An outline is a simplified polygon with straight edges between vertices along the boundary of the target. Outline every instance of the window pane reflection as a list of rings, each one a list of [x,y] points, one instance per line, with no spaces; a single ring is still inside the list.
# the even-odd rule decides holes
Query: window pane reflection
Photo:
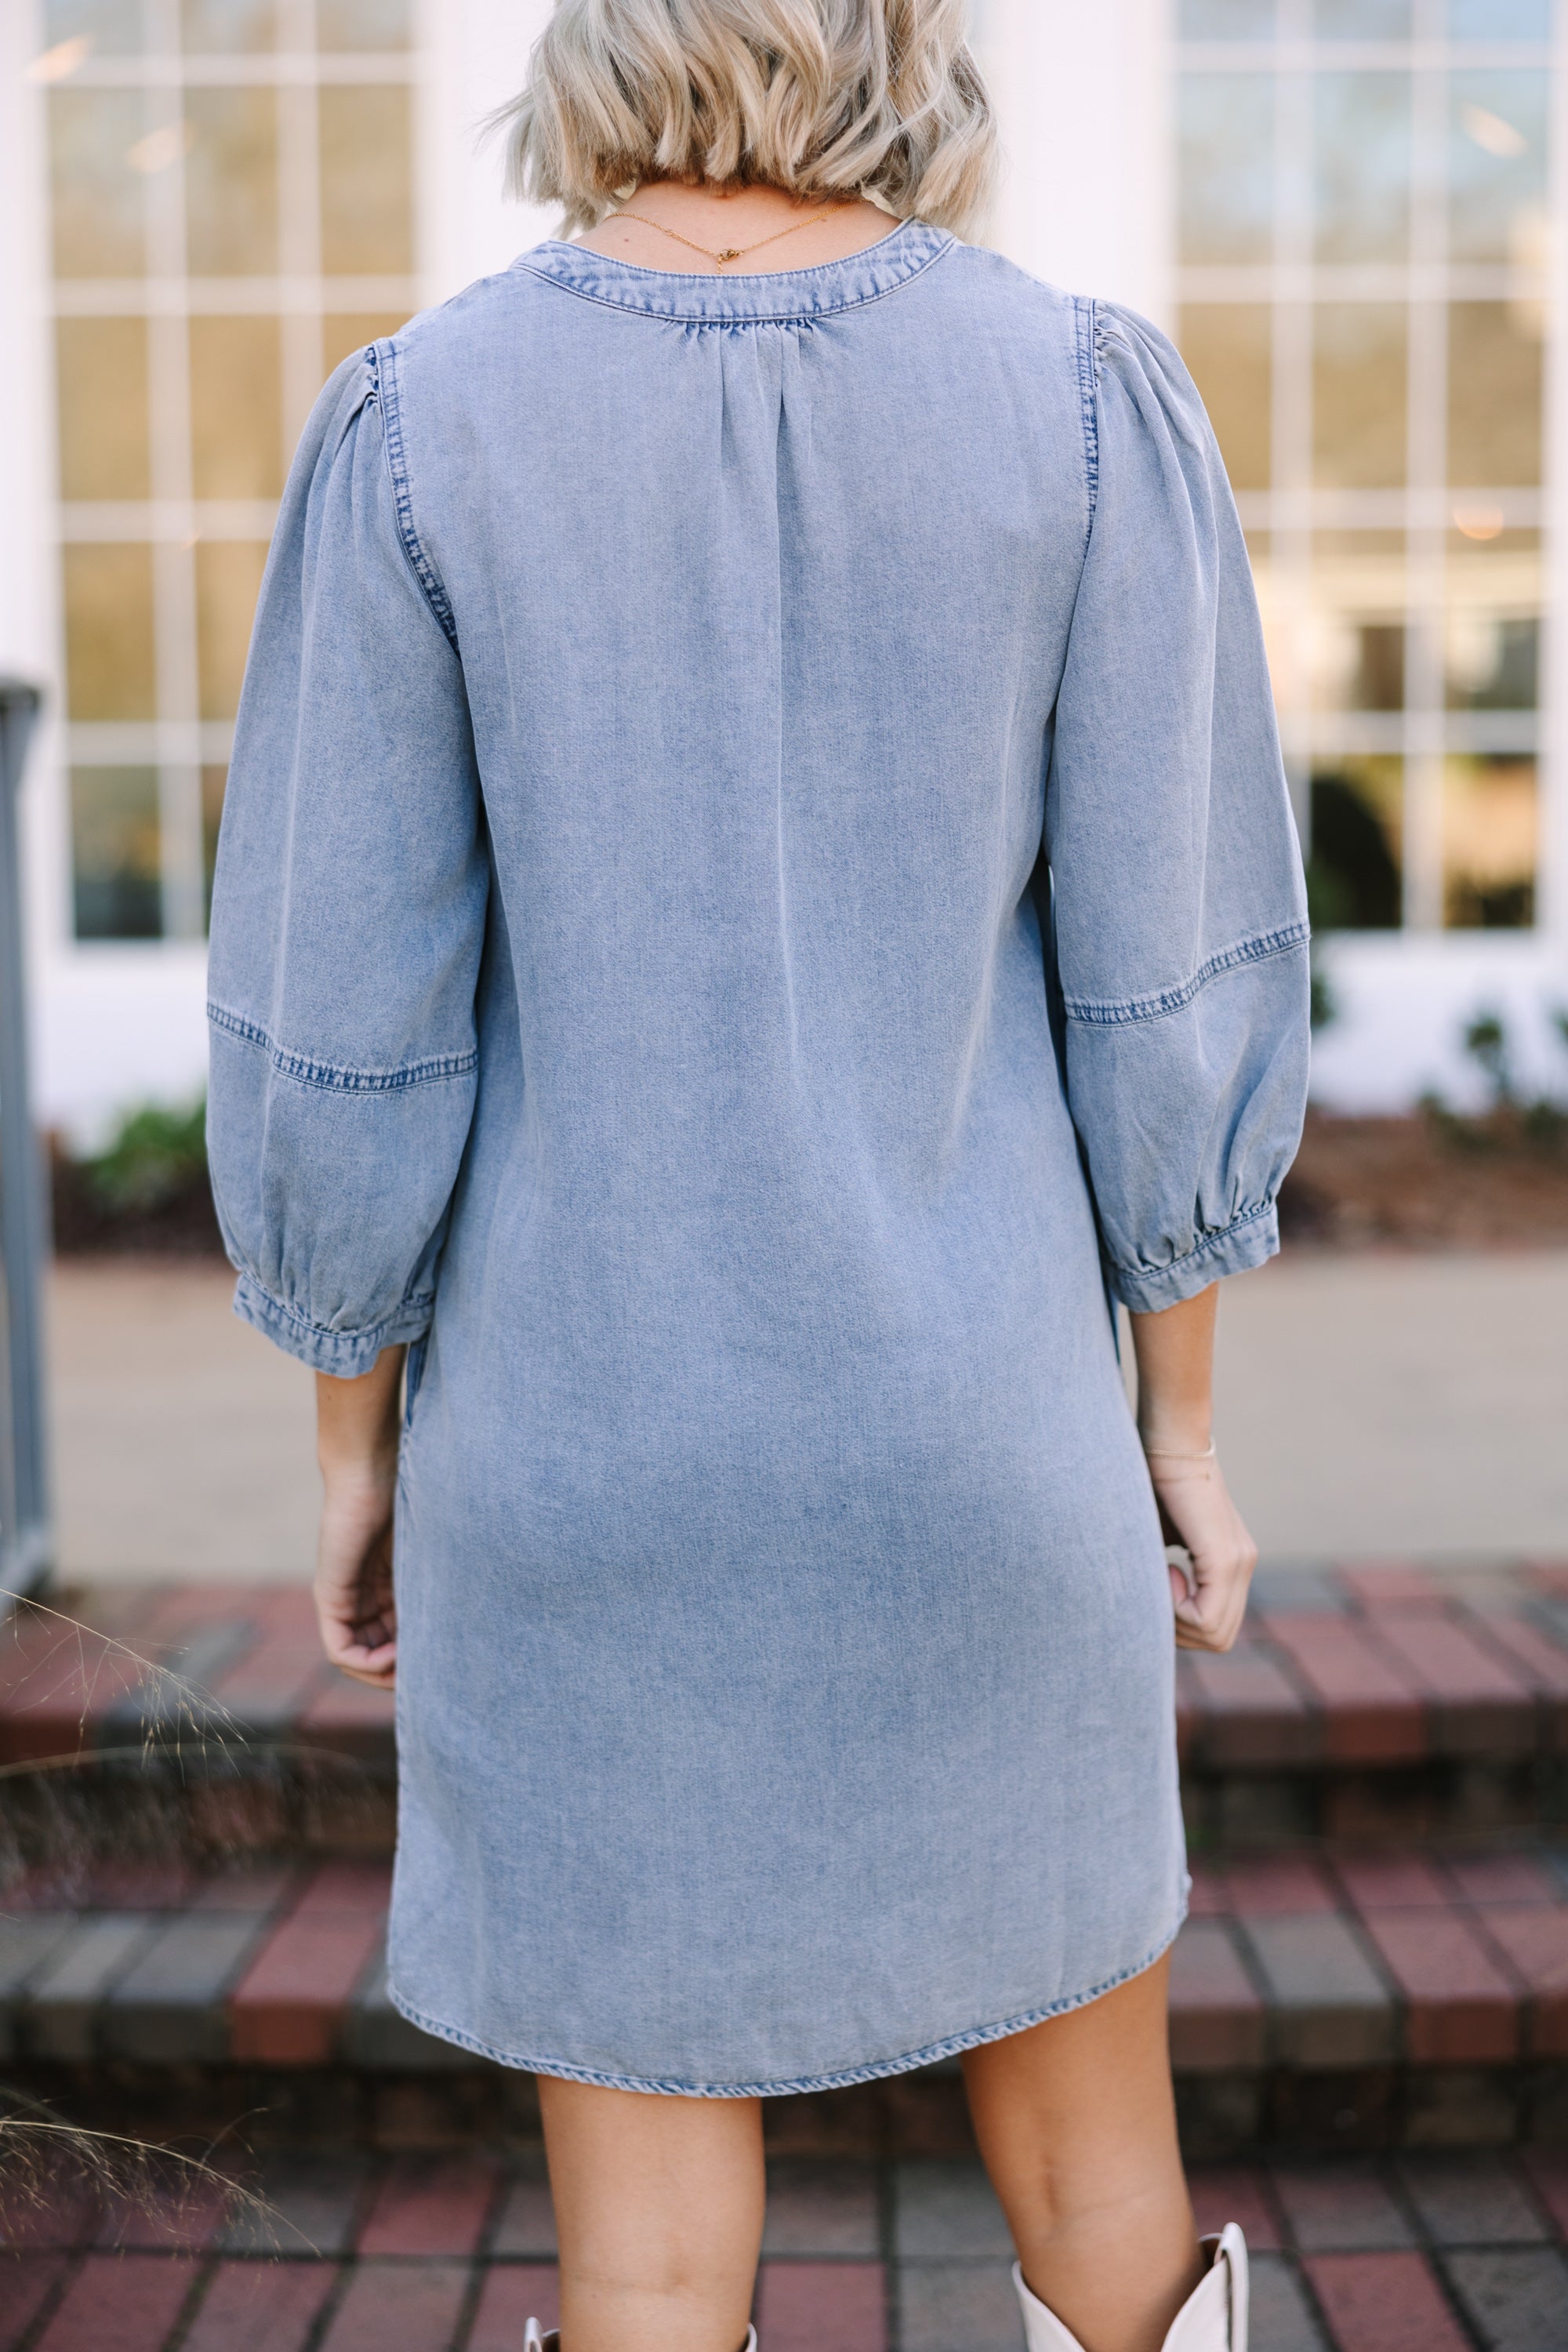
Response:
[[[1533,306],[1525,303],[1458,302],[1449,310],[1448,479],[1455,485],[1534,485],[1541,481],[1542,352],[1539,316]]]
[[[1407,249],[1410,168],[1410,78],[1403,73],[1323,74],[1317,77],[1315,95],[1317,258],[1331,263],[1404,259]]]
[[[1542,579],[1540,533],[1533,531],[1495,531],[1479,545],[1473,533],[1481,518],[1476,517],[1468,532],[1450,535],[1445,574],[1445,674],[1447,707],[1481,710],[1533,710],[1537,706]]]
[[[320,93],[322,269],[328,274],[406,273],[413,268],[413,226],[411,212],[409,93],[403,86],[324,87]]]
[[[65,41],[84,37],[91,41],[93,55],[121,56],[139,53],[142,47],[142,0],[46,0],[44,14],[44,45],[47,49]]]
[[[79,940],[153,939],[162,936],[160,816],[156,769],[146,767],[77,767],[71,771],[70,795],[74,887],[74,933]]]
[[[1403,305],[1329,303],[1317,306],[1314,322],[1313,383],[1313,478],[1320,487],[1398,487],[1405,479],[1406,315]]]
[[[1310,618],[1308,635],[1308,658],[1312,704],[1320,709],[1398,712],[1405,700],[1405,636],[1407,588],[1404,534],[1381,530],[1317,533],[1312,544]]]
[[[276,111],[274,94],[270,89],[201,89],[188,91],[185,107],[193,140],[186,163],[187,265],[194,275],[268,275],[279,268]]]
[[[201,542],[196,551],[197,642],[201,718],[217,720],[232,719],[237,711],[252,624],[268,548],[260,541]]]
[[[145,499],[150,494],[146,323],[140,318],[60,319],[57,324],[57,402],[61,495],[68,499]]]
[[[192,53],[239,53],[266,51],[278,46],[278,11],[276,0],[182,0],[182,33],[184,48]]]
[[[269,498],[280,494],[284,469],[279,322],[275,317],[195,317],[189,321],[193,484],[196,498]]]
[[[68,716],[79,720],[143,720],[155,717],[155,689],[152,550],[146,543],[68,545],[62,551]]]
[[[1525,268],[1545,268],[1547,258],[1546,153],[1548,85],[1544,73],[1472,72],[1454,75],[1451,85],[1449,250],[1455,259],[1504,262]]]
[[[318,0],[316,14],[318,47],[323,52],[395,51],[407,47],[410,37],[410,0]]]
[[[1179,88],[1180,194],[1178,236],[1180,258],[1192,263],[1266,262],[1271,252],[1273,164],[1273,83],[1266,75],[1227,74],[1182,76]]]
[[[1532,757],[1483,755],[1446,760],[1443,788],[1444,919],[1449,929],[1513,929],[1529,927],[1533,921],[1538,822],[1536,762]]]
[[[1178,331],[1183,354],[1207,407],[1233,488],[1245,489],[1266,488],[1270,478],[1271,313],[1261,304],[1187,305],[1181,313]]]
[[[49,92],[49,108],[54,263],[56,275],[67,278],[133,276],[144,268],[143,215],[144,180],[128,161],[144,129],[142,95],[132,90],[55,89]]]
[[[1412,29],[1411,0],[1316,0],[1313,26],[1319,39],[1341,41],[1398,41],[1410,39]]]
[[[1386,929],[1398,928],[1402,920],[1403,760],[1394,756],[1370,756],[1319,764],[1310,782],[1311,827],[1309,880],[1316,925],[1324,929]]]
[[[1448,31],[1452,39],[1489,43],[1522,40],[1546,42],[1551,37],[1552,0],[1448,0]]]

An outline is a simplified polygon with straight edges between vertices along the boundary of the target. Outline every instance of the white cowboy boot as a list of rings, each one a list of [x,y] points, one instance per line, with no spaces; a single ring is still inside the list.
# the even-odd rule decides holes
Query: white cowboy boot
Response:
[[[558,2329],[542,2333],[538,2321],[531,2316],[526,2325],[524,2352],[560,2352],[560,2338]],[[749,2328],[747,2337],[740,2352],[757,2352],[757,2339],[754,2326]]]
[[[1239,2226],[1230,2223],[1218,2237],[1200,2241],[1208,2256],[1208,2268],[1173,2321],[1163,2342],[1163,2352],[1247,2352],[1248,2312],[1248,2275],[1246,2242]],[[1027,2352],[1084,2352],[1077,2338],[1028,2288],[1016,2263],[1012,2274],[1023,2311]]]

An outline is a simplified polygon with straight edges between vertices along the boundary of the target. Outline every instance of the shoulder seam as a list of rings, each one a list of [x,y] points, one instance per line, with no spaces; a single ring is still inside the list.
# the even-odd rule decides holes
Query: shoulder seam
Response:
[[[445,586],[420,538],[414,518],[404,438],[394,343],[391,338],[366,347],[365,358],[373,374],[372,394],[380,405],[384,422],[384,441],[393,488],[400,537],[405,554],[426,603],[455,653],[459,650],[454,614]]]
[[[1213,955],[1184,981],[1172,987],[1132,999],[1115,1001],[1089,1000],[1064,997],[1064,1008],[1068,1019],[1087,1025],[1122,1025],[1157,1019],[1185,1008],[1212,980],[1236,969],[1290,952],[1310,940],[1310,925],[1303,920],[1238,941]]]
[[[477,1047],[461,1053],[430,1056],[390,1069],[358,1068],[328,1063],[282,1048],[260,1024],[211,1000],[205,1009],[211,1025],[266,1053],[280,1076],[332,1092],[355,1094],[399,1091],[414,1086],[469,1076],[479,1066]]]
[[[1084,440],[1089,524],[1091,530],[1098,503],[1099,479],[1098,400],[1098,304],[1092,298],[1074,297],[1075,325],[1082,429]]]

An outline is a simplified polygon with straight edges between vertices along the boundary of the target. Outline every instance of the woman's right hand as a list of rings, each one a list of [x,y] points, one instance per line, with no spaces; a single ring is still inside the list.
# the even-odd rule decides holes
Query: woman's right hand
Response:
[[[1229,1493],[1216,1458],[1212,1455],[1193,1458],[1150,1454],[1148,1466],[1167,1543],[1185,1549],[1191,1564],[1190,1584],[1180,1567],[1170,1566],[1177,1647],[1196,1651],[1225,1652],[1234,1646],[1242,1624],[1258,1551]]]

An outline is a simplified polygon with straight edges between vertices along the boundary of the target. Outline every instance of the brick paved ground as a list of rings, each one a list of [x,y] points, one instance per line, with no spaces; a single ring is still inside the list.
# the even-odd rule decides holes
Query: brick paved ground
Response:
[[[558,2312],[549,2199],[535,2161],[315,2156],[273,2161],[255,2178],[271,2210],[226,2211],[206,2198],[126,2211],[59,2197],[49,2209],[12,2215],[0,2260],[0,2352],[518,2352],[529,2314],[552,2324]],[[1254,2253],[1254,2352],[1563,2352],[1568,2335],[1568,2151],[1200,2170],[1194,2176],[1201,2226],[1240,2220]],[[916,2159],[889,2167],[784,2159],[775,2163],[756,2315],[765,2352],[1020,2352],[1005,2228],[975,2164]]]

